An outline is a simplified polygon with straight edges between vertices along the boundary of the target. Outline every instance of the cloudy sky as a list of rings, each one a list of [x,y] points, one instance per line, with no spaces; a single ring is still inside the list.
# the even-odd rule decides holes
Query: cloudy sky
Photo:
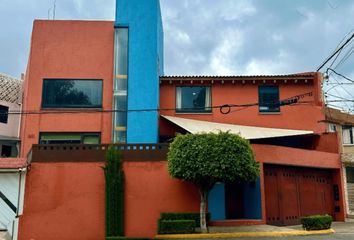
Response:
[[[161,0],[165,39],[165,75],[235,75],[282,74],[311,71],[315,71],[320,64],[339,46],[340,42],[346,39],[353,33],[354,25],[354,1],[349,0],[197,0]],[[54,0],[0,0],[0,72],[17,77],[25,70],[28,56],[32,23],[34,19],[46,19],[53,16],[53,6]],[[55,19],[97,19],[114,20],[115,0],[56,0]],[[354,54],[350,55],[354,48],[354,39],[341,53],[335,63],[329,62],[328,67],[332,64],[335,71],[354,80]],[[351,85],[342,84],[330,90],[328,94],[339,95],[344,98],[354,99],[354,90]],[[348,83],[348,81],[332,72],[326,90],[335,83]]]

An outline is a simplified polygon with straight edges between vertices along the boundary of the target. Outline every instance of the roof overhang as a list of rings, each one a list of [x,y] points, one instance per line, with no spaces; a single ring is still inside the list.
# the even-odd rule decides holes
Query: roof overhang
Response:
[[[28,164],[27,159],[28,158],[0,158],[0,172],[9,171],[21,171],[25,170]]]
[[[241,136],[246,139],[262,139],[267,138],[286,137],[293,136],[312,135],[315,133],[312,131],[298,130],[288,129],[270,128],[239,125],[220,123],[211,122],[177,117],[161,115],[162,117],[184,129],[190,133],[194,134],[197,133],[217,133],[221,131],[224,132],[228,131],[228,132],[240,135]]]
[[[21,140],[17,137],[7,136],[0,135],[0,141],[9,141],[18,142]]]

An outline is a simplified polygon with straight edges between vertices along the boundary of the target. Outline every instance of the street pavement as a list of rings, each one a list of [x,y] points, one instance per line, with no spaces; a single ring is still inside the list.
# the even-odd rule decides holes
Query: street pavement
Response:
[[[335,230],[335,234],[317,235],[301,236],[279,237],[257,237],[237,238],[218,238],[218,240],[228,240],[232,239],[243,240],[354,240],[354,222],[352,221],[350,222],[334,222],[331,227]],[[289,226],[285,228],[283,229],[289,229],[300,230],[301,226]],[[259,231],[256,226],[254,230],[255,232]],[[274,231],[275,230],[279,231],[278,227],[275,227]],[[264,229],[264,226],[259,229]],[[204,239],[207,240],[209,239]]]

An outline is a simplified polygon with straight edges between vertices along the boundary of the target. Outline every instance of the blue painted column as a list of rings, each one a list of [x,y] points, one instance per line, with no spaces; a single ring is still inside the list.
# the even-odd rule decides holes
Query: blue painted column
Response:
[[[116,29],[122,27],[128,28],[128,33],[129,37],[128,44],[128,51],[127,96],[127,104],[126,143],[158,143],[158,120],[159,114],[157,110],[159,107],[159,76],[163,75],[164,68],[163,59],[163,28],[162,24],[159,0],[117,0],[116,5],[116,16],[115,25]]]
[[[244,200],[244,212],[245,216],[243,216],[247,219],[262,219],[262,210],[260,182],[260,178],[258,178],[255,183],[244,183],[244,196],[243,194]]]
[[[216,220],[225,220],[225,188],[224,184],[220,183],[217,183],[210,192],[208,198],[208,210],[211,214],[211,220],[215,221]]]

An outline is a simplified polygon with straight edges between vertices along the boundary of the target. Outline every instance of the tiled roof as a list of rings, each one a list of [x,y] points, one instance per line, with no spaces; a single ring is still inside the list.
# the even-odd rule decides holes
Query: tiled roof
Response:
[[[0,73],[0,100],[12,103],[21,103],[22,99],[22,89],[23,81],[7,75]]]
[[[354,124],[354,115],[346,112],[344,112],[338,109],[326,107],[324,110],[324,111],[326,118],[327,121],[330,122],[342,124]]]
[[[175,75],[169,76],[160,76],[161,79],[165,79],[176,78],[180,79],[187,78],[187,79],[192,78],[211,78],[215,79],[222,78],[231,78],[229,79],[236,78],[244,79],[247,78],[251,79],[266,78],[285,78],[289,77],[290,78],[299,77],[303,77],[307,78],[314,77],[315,73],[316,72],[305,72],[303,73],[288,74],[280,75],[240,75],[228,76],[202,75],[195,75],[189,76],[185,75],[179,76]]]
[[[285,83],[288,81],[294,81],[295,83],[299,81],[303,81],[306,83],[315,79],[316,73],[310,73],[303,73],[283,75],[246,75],[224,76],[160,76],[160,83],[169,82],[170,84],[173,82],[181,82],[190,81],[192,84],[192,81],[199,81],[203,83],[203,81],[218,82],[224,83],[225,82],[231,82],[233,83],[242,81],[242,83],[249,82],[263,81],[264,83],[268,81],[274,81],[272,82],[280,81],[284,81]]]
[[[27,166],[27,158],[0,158],[0,169],[16,169],[23,168]]]

